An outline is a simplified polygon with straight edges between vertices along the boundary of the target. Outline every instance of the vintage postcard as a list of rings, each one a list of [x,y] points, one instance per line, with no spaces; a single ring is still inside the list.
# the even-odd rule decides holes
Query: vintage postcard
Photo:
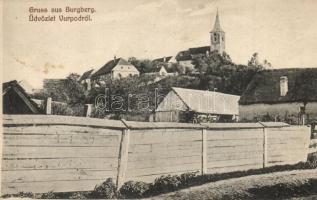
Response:
[[[2,113],[1,198],[64,199],[213,199],[317,199],[317,92],[317,1],[311,0],[86,0],[1,0],[1,17]]]

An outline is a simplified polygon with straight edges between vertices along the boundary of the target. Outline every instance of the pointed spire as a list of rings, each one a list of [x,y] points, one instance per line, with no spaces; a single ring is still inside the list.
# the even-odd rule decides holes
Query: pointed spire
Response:
[[[215,23],[213,28],[212,32],[221,31],[223,31],[220,25],[220,21],[219,16],[218,9],[217,7],[217,11]]]

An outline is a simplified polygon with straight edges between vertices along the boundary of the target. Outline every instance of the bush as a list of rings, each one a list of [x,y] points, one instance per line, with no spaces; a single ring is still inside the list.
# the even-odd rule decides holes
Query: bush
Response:
[[[154,194],[157,193],[164,193],[176,190],[181,184],[181,183],[180,179],[178,175],[165,175],[167,176],[162,176],[158,178],[156,178],[152,187],[151,190]]]
[[[140,198],[144,196],[144,193],[148,191],[150,187],[151,184],[143,182],[133,181],[129,181],[125,183],[124,184],[120,189],[119,191],[120,193],[120,197],[123,198]]]
[[[98,198],[111,199],[116,197],[116,191],[117,189],[115,183],[114,183],[112,178],[108,178],[107,180],[99,185],[96,185],[94,189],[91,194],[92,198]]]
[[[83,192],[75,192],[73,193],[67,198],[72,199],[87,199],[87,196],[85,195],[88,195]]]
[[[40,198],[41,199],[57,199],[58,197],[56,195],[53,191],[49,191],[51,192],[43,193]]]

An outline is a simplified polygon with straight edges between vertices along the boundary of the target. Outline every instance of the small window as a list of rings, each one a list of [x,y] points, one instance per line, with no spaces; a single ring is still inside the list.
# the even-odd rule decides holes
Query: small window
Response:
[[[217,42],[218,40],[218,34],[216,33],[214,33],[214,41]]]
[[[305,113],[305,106],[300,106],[299,111],[302,115],[303,114]]]

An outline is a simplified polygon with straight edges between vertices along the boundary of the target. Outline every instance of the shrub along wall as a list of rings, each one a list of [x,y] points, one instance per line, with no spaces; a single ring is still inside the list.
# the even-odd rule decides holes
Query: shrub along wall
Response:
[[[259,168],[281,164],[289,164],[306,161],[309,147],[310,128],[305,126],[292,126],[282,123],[252,123],[200,124],[171,123],[155,122],[136,122],[98,119],[75,117],[39,115],[5,115],[3,123],[4,128],[2,162],[2,193],[35,192],[35,193],[52,191],[57,192],[82,191],[92,190],[94,186],[109,178],[114,179],[119,187],[128,180],[152,181],[158,176],[170,174],[178,174],[198,171],[203,174],[207,173],[226,172]]]

